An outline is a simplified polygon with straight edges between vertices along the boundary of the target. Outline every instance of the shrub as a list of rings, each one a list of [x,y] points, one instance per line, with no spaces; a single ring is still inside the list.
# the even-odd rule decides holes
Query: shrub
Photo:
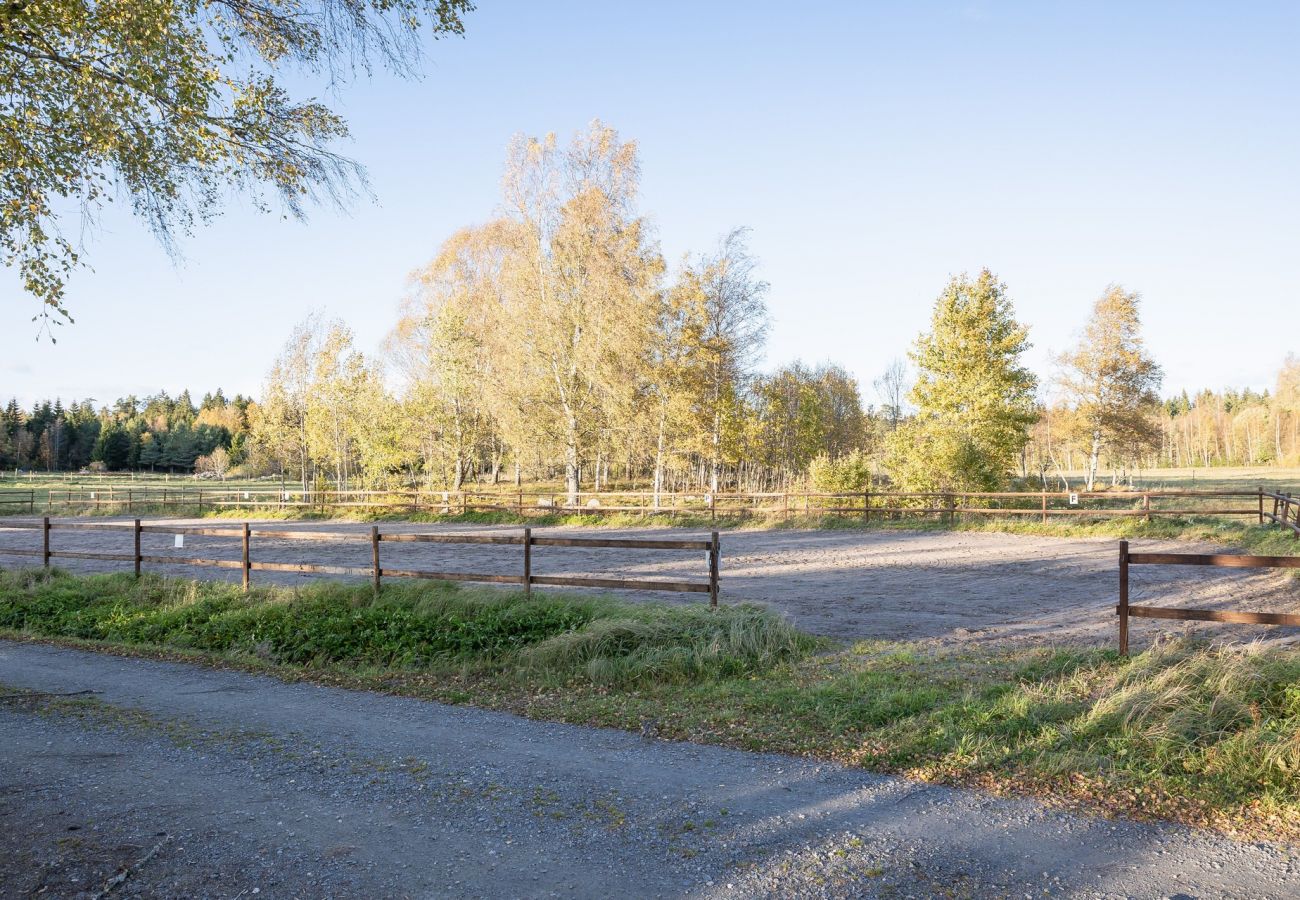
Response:
[[[869,488],[871,481],[871,469],[869,459],[861,450],[855,450],[834,459],[827,454],[820,454],[811,461],[809,471],[814,490],[829,493],[861,493]]]

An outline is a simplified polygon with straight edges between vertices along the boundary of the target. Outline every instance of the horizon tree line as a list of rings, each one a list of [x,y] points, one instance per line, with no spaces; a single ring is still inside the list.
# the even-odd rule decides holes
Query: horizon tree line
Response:
[[[470,481],[562,481],[567,502],[614,485],[669,491],[861,490],[874,480],[910,490],[994,490],[1016,483],[1046,486],[1080,470],[1088,490],[1108,467],[1116,484],[1139,467],[1300,462],[1300,360],[1286,358],[1274,392],[1230,391],[1159,399],[1162,373],[1141,338],[1140,296],[1115,284],[1102,291],[1075,346],[1055,359],[1055,375],[1043,381],[1022,362],[1030,341],[1005,285],[989,270],[954,276],[936,299],[930,324],[903,359],[891,360],[873,384],[880,404],[864,403],[857,381],[839,365],[796,362],[765,372],[759,369],[770,324],[763,281],[744,228],[731,229],[706,252],[686,256],[670,271],[637,204],[640,170],[635,144],[597,120],[562,146],[555,136],[515,139],[508,150],[498,215],[454,233],[416,273],[380,355],[361,353],[347,324],[314,313],[296,328],[269,370],[259,399],[208,394],[196,405],[189,394],[123,398],[110,407],[43,401],[27,412],[12,400],[1,416],[0,466],[54,470],[97,468],[279,475],[307,487],[410,487],[460,491]]]

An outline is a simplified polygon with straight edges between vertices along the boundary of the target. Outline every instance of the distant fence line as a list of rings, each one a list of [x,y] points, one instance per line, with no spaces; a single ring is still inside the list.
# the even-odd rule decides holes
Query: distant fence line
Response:
[[[1246,516],[1288,527],[1300,537],[1300,497],[1263,490],[1193,490],[1068,492],[927,492],[865,491],[857,493],[780,492],[730,493],[686,492],[581,492],[572,504],[564,492],[532,491],[491,492],[469,491],[320,490],[206,487],[127,487],[111,486],[48,490],[43,505],[36,489],[0,491],[0,513],[73,512],[127,512],[151,510],[209,511],[251,509],[320,512],[354,509],[452,515],[476,512],[508,512],[521,516],[557,514],[624,514],[732,518],[825,515],[860,519],[921,517],[953,522],[963,516],[1026,516],[1046,522],[1054,516],[1129,517]]]
[[[40,548],[0,548],[0,555],[38,557],[48,570],[52,558],[130,562],[137,577],[145,563],[167,565],[241,569],[243,589],[249,590],[252,571],[364,576],[371,578],[377,592],[384,577],[520,585],[528,595],[534,585],[708,594],[712,608],[717,606],[720,576],[721,547],[719,533],[713,531],[707,540],[602,538],[537,535],[527,526],[520,534],[438,534],[382,531],[379,526],[372,526],[367,533],[316,531],[267,528],[245,522],[236,527],[187,526],[145,523],[138,519],[123,523],[65,522],[46,518],[32,522],[4,522],[0,530],[32,530],[41,533]],[[533,572],[534,547],[676,551],[705,551],[708,576],[703,580],[636,579],[538,575]],[[384,543],[488,544],[521,546],[522,552],[518,574],[449,572],[383,567],[379,547]],[[362,567],[293,562],[256,561],[252,557],[253,539],[259,537],[278,540],[368,543],[371,550],[371,565]],[[239,538],[240,558],[183,557],[142,553],[141,540],[143,534],[191,535]],[[132,553],[85,552],[53,548],[50,534],[55,531],[118,531],[132,536]]]

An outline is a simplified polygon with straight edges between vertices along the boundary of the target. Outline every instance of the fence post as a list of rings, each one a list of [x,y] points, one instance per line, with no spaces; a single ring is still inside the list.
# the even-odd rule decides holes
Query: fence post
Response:
[[[381,576],[379,542],[379,530],[377,525],[372,525],[370,534],[372,554],[373,580],[373,587],[376,594],[380,591]]]
[[[530,527],[523,528],[523,573],[524,593],[526,599],[531,599],[531,548],[532,544],[531,531]]]
[[[1258,521],[1260,525],[1264,524],[1264,489],[1261,484],[1258,488]]]
[[[710,608],[716,608],[718,604],[720,557],[719,531],[712,531],[711,536],[709,556],[709,570]]]
[[[870,518],[870,508],[871,492],[869,486],[864,493],[864,515],[863,519],[864,525],[869,524]]]
[[[140,578],[141,572],[142,554],[141,553],[141,520],[137,518],[133,523],[134,545],[134,574],[136,578]]]
[[[1127,540],[1121,540],[1119,547],[1119,603],[1117,611],[1119,618],[1119,651],[1122,656],[1128,656],[1129,582],[1129,549]]]
[[[1047,524],[1048,520],[1047,504],[1048,504],[1046,491],[1045,490],[1041,492],[1041,520],[1043,525]]]
[[[1143,505],[1145,521],[1149,524],[1151,521],[1151,515],[1150,494],[1143,492]]]
[[[198,495],[197,500],[198,514],[201,518],[203,511],[203,494],[202,489],[198,489]]]
[[[128,488],[127,490],[128,496],[128,514],[133,513],[133,493],[132,489]]]
[[[251,543],[251,532],[249,522],[244,522],[242,532],[242,589],[246,594],[250,588],[251,574],[250,545]]]
[[[47,571],[50,566],[50,520],[47,515],[42,521],[43,543],[43,566]]]
[[[518,515],[522,518],[524,514],[523,496],[523,492],[519,490],[518,495]]]

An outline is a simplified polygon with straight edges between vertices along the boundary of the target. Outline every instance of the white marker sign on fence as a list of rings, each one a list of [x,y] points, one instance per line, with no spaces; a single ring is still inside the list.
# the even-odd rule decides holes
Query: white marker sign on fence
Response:
[[[176,534],[174,537],[174,547],[180,549],[184,547],[184,534]]]
[[[1079,497],[1077,493],[1071,492],[1069,495],[1069,505],[1073,506],[1077,506],[1079,502]]]

